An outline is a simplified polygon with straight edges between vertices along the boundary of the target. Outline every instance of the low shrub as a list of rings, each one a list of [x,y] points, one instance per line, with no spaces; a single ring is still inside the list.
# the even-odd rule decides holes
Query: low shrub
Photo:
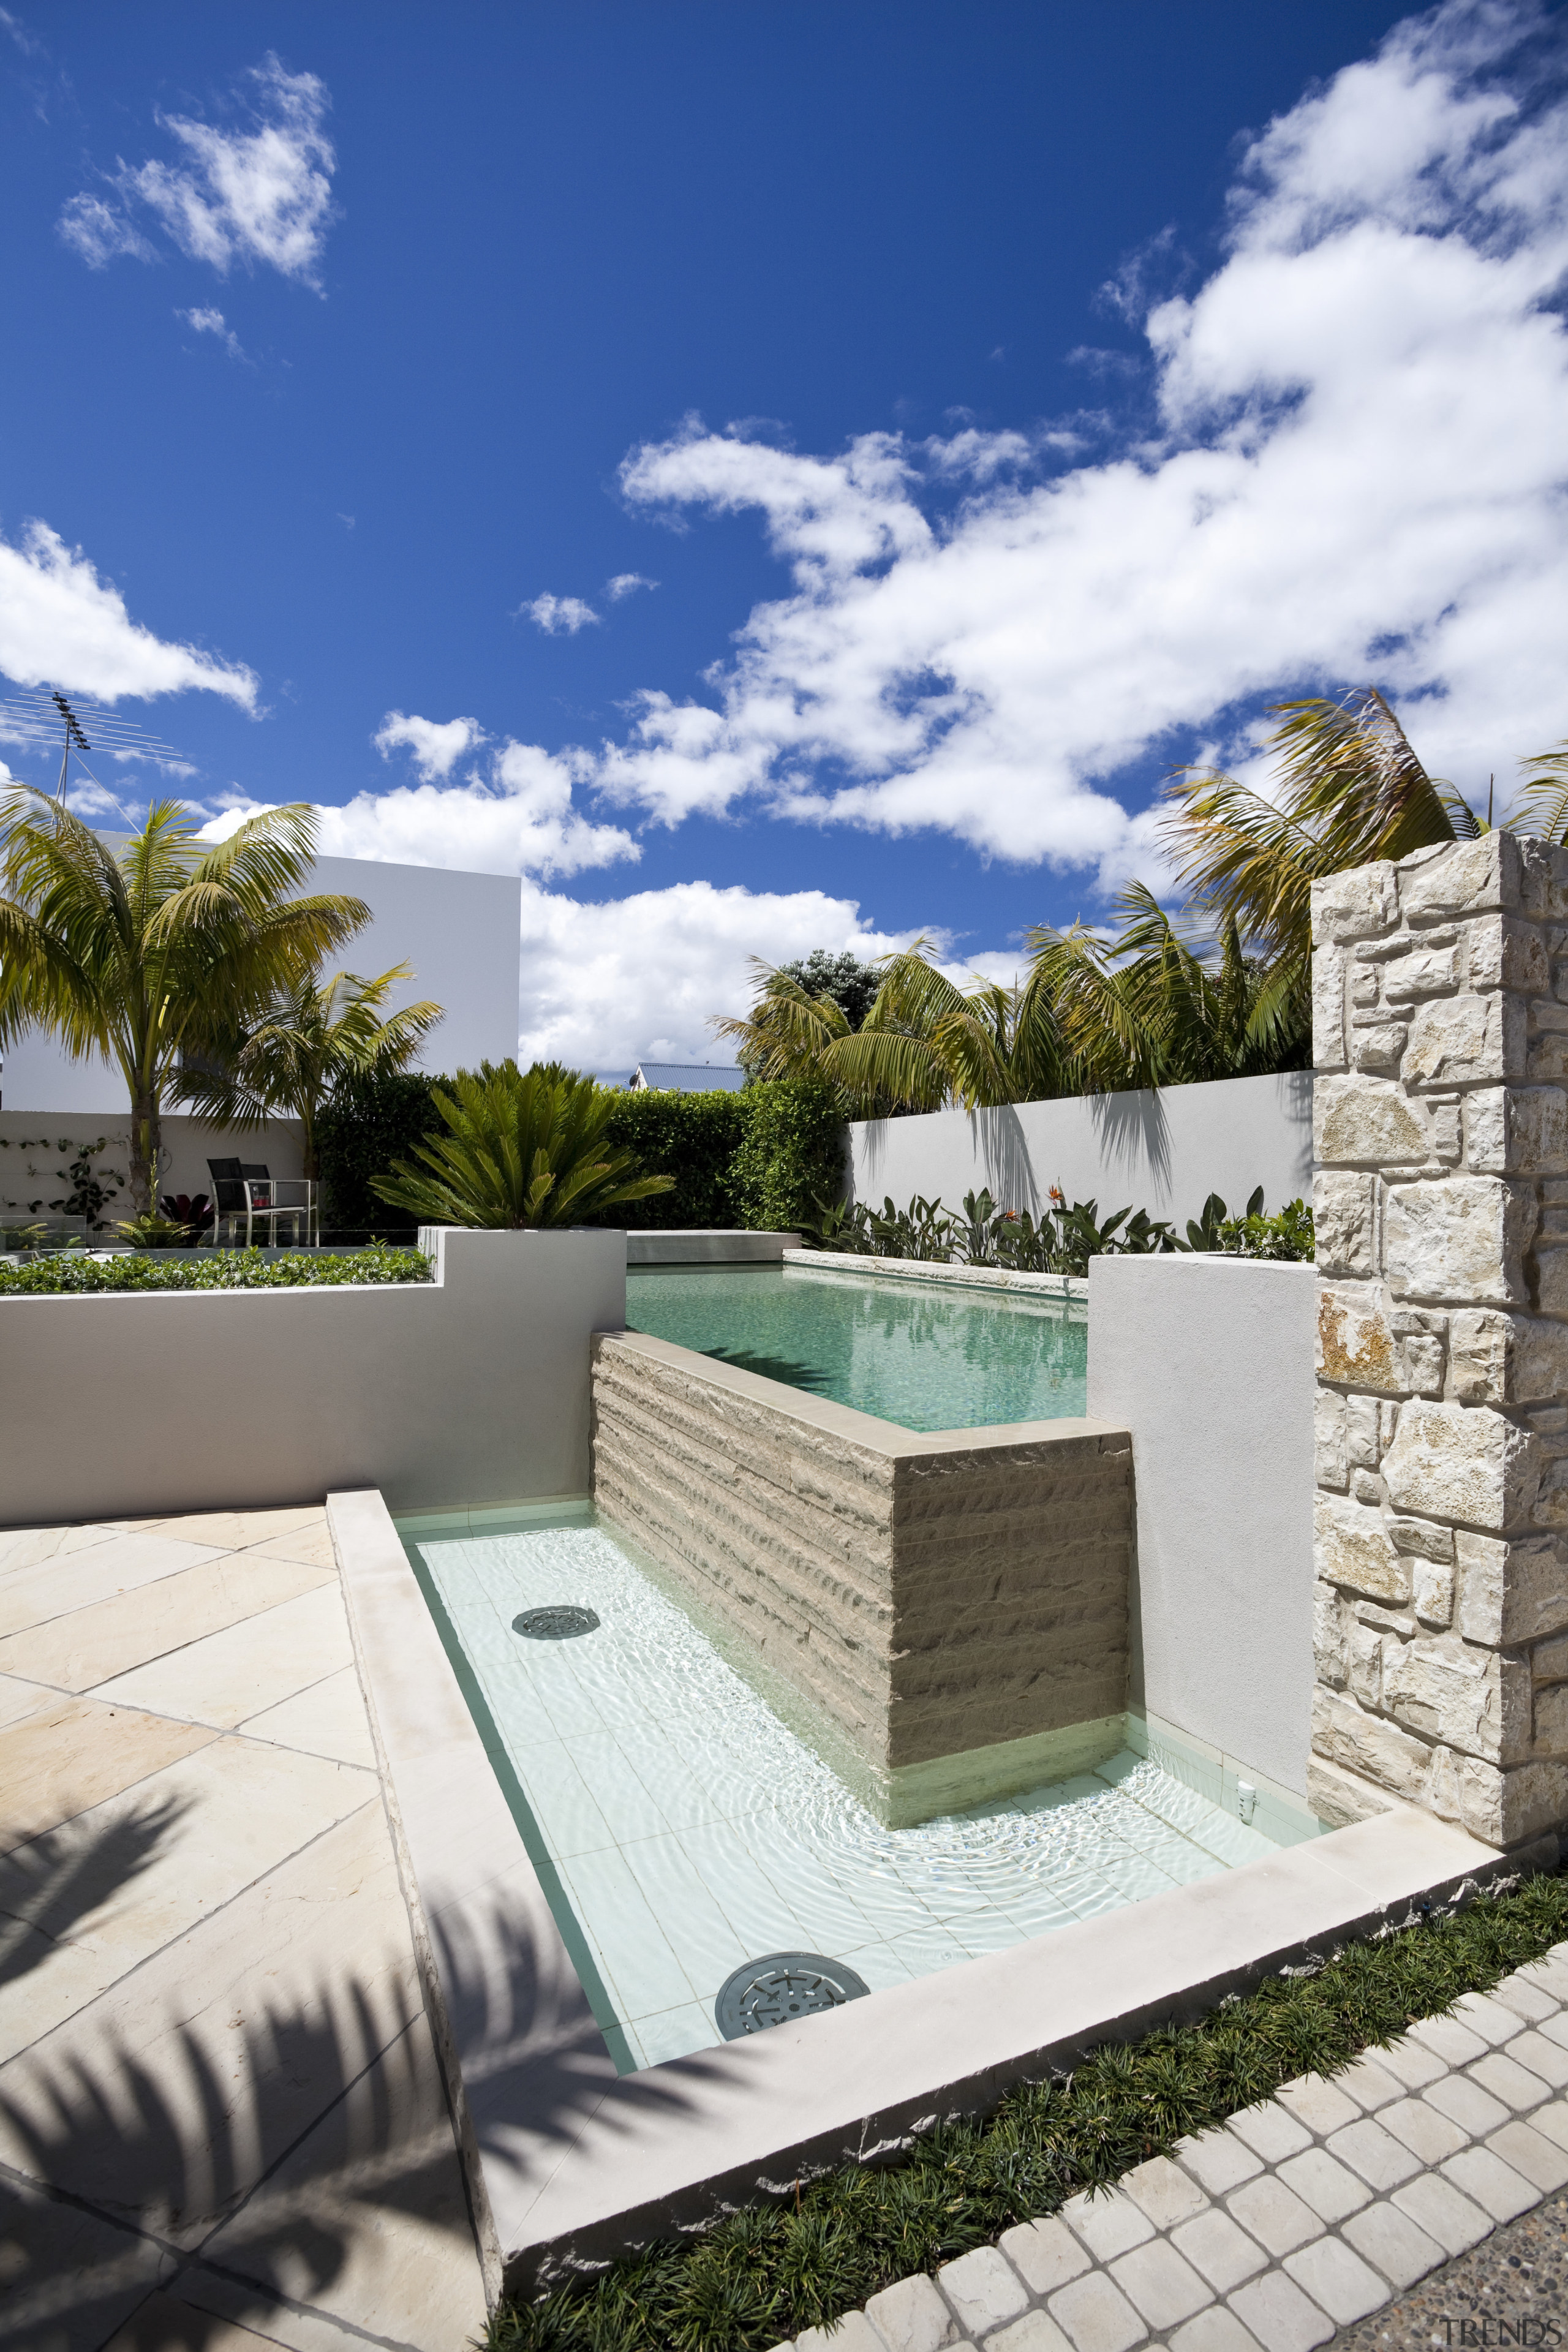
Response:
[[[836,1197],[843,1183],[846,1130],[835,1090],[819,1079],[777,1080],[752,1087],[735,1099],[742,1105],[745,1130],[731,1167],[738,1223],[755,1230],[800,1230],[817,1199]]]
[[[319,1116],[316,1135],[323,1225],[337,1232],[407,1235],[417,1230],[413,1216],[381,1201],[371,1189],[373,1178],[388,1174],[395,1159],[410,1157],[413,1146],[444,1128],[431,1099],[435,1089],[450,1082],[437,1076],[401,1073],[352,1077],[342,1083]]]
[[[147,1254],[132,1251],[98,1259],[78,1251],[60,1252],[17,1266],[0,1265],[0,1295],[49,1295],[99,1292],[141,1292],[414,1283],[432,1280],[431,1261],[417,1248],[377,1244],[352,1255],[306,1250],[269,1259],[259,1249]]]
[[[598,1225],[666,1230],[687,1227],[729,1227],[740,1222],[731,1176],[732,1162],[745,1133],[747,1094],[718,1091],[696,1094],[660,1089],[617,1093],[605,1129],[605,1141],[633,1150],[646,1171],[668,1174],[676,1181],[673,1192],[589,1221]]]
[[[1312,1211],[1297,1199],[1272,1218],[1264,1213],[1262,1187],[1254,1192],[1244,1215],[1233,1218],[1220,1195],[1210,1193],[1200,1220],[1189,1220],[1184,1241],[1169,1223],[1124,1208],[1101,1222],[1096,1202],[1068,1203],[1055,1185],[1037,1223],[1029,1212],[997,1208],[988,1191],[965,1195],[961,1216],[917,1194],[903,1211],[888,1196],[880,1213],[860,1201],[851,1204],[817,1195],[803,1229],[807,1244],[828,1251],[898,1258],[942,1260],[982,1267],[1083,1276],[1093,1255],[1208,1253],[1271,1260],[1311,1260],[1315,1249]]]
[[[1161,2028],[1136,2043],[1102,2046],[1068,2074],[1019,2086],[983,2122],[948,2124],[915,2140],[903,2160],[886,2168],[845,2167],[797,2189],[795,2201],[747,2207],[677,2242],[663,2242],[533,2302],[502,2303],[489,2323],[489,2352],[756,2352],[834,2320],[885,2285],[994,2241],[1011,2225],[1055,2211],[1072,2194],[1102,2184],[1311,2071],[1327,2074],[1544,1953],[1568,1932],[1568,1880],[1542,1875],[1447,1917],[1427,1917],[1339,1951],[1316,1971],[1273,1976],[1191,2026]]]

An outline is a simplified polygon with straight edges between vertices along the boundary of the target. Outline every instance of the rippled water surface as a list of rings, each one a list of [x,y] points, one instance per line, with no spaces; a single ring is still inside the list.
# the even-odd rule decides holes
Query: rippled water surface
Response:
[[[1026,1293],[987,1292],[795,1266],[628,1269],[627,1325],[919,1432],[967,1428],[1086,1413],[1087,1321],[1082,1302]]]
[[[847,1962],[875,1992],[1270,1853],[1271,1842],[1129,1752],[1092,1774],[908,1830],[884,1830],[588,1513],[556,1510],[538,1523],[498,1533],[410,1537],[410,1550],[436,1592],[465,1661],[464,1680],[481,1730],[510,1763],[523,1795],[521,1821],[619,2063],[644,2066],[717,2042],[712,2003],[727,1975],[752,1958],[796,1948]],[[520,1613],[568,1605],[593,1611],[598,1628],[575,1640],[529,1640],[512,1629]]]

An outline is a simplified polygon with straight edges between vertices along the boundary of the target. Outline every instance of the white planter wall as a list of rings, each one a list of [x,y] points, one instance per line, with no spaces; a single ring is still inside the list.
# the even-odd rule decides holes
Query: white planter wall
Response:
[[[331,1489],[379,1486],[393,1509],[489,1505],[588,1492],[590,1335],[625,1328],[625,1239],[619,1232],[508,1234],[445,1229],[425,1235],[437,1258],[434,1284],[182,1293],[0,1297],[0,1527],[319,1501]]]
[[[0,1110],[0,1215],[22,1214],[35,1198],[46,1203],[39,1214],[51,1214],[47,1203],[70,1192],[70,1181],[61,1174],[76,1145],[106,1139],[106,1147],[93,1160],[97,1171],[112,1171],[123,1180],[129,1176],[129,1110],[124,1108],[100,1117],[78,1112],[40,1113]],[[162,1121],[163,1160],[157,1188],[160,1194],[212,1194],[207,1160],[237,1156],[248,1164],[266,1165],[273,1176],[298,1177],[302,1171],[302,1131],[297,1119],[273,1119],[258,1129],[242,1132],[215,1127],[189,1115],[165,1115]],[[106,1223],[132,1214],[126,1182],[102,1213]]]
[[[1027,1104],[973,1113],[953,1110],[850,1125],[849,1196],[879,1206],[889,1194],[901,1209],[916,1192],[957,1210],[966,1192],[988,1186],[997,1205],[1037,1213],[1054,1183],[1071,1200],[1097,1200],[1102,1217],[1125,1205],[1184,1223],[1216,1190],[1235,1212],[1261,1182],[1270,1211],[1294,1197],[1311,1198],[1311,1074],[1293,1074]]]
[[[1131,1431],[1136,1519],[1131,1619],[1131,1699],[1149,1715],[1297,1797],[1305,1795],[1312,1696],[1313,1459],[1315,1266],[1190,1255],[1091,1259],[1089,1279],[1088,1412]]]

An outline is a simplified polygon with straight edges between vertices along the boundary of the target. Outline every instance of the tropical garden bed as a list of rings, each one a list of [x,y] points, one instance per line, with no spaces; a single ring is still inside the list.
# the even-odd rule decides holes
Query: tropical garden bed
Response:
[[[426,1283],[432,1279],[431,1260],[418,1248],[374,1244],[348,1255],[312,1250],[272,1255],[258,1248],[174,1253],[121,1252],[96,1257],[75,1250],[54,1253],[17,1265],[0,1265],[0,1296],[211,1290]]]

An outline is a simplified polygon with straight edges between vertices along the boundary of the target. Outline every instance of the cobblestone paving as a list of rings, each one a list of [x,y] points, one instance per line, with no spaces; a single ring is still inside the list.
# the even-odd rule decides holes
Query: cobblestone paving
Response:
[[[1413,2291],[1338,2337],[1333,2352],[1424,2352],[1427,2346],[1454,2349],[1523,2346],[1547,2352],[1568,2342],[1568,2193],[1550,2199],[1515,2221],[1501,2226],[1472,2252],[1444,2266]]]
[[[1541,2347],[1568,2340],[1568,2326],[1500,2336],[1495,2322],[1488,2335],[1444,2332],[1441,2297],[1491,2294],[1485,2267],[1458,2287],[1455,2263],[1568,2184],[1568,1941],[1483,1996],[1466,1996],[1448,2017],[1422,2021],[1389,2048],[1367,2054],[1330,2080],[1310,2075],[1127,2174],[1109,2194],[1075,2197],[1055,2216],[1009,2229],[997,2243],[887,2288],[829,2332],[807,2330],[795,2352],[925,2352],[971,2346],[1008,2352],[1308,2352],[1378,2315],[1391,2327],[1408,2310],[1403,2338],[1362,2326],[1357,2347],[1415,2341]],[[1540,2218],[1532,2264],[1544,2250],[1553,2282],[1564,2274],[1552,2221]],[[1513,2255],[1495,2245],[1492,2269],[1518,2279]],[[1532,2312],[1540,2315],[1543,2292],[1531,2271]],[[1426,2279],[1433,2294],[1417,2303],[1409,2293]]]

